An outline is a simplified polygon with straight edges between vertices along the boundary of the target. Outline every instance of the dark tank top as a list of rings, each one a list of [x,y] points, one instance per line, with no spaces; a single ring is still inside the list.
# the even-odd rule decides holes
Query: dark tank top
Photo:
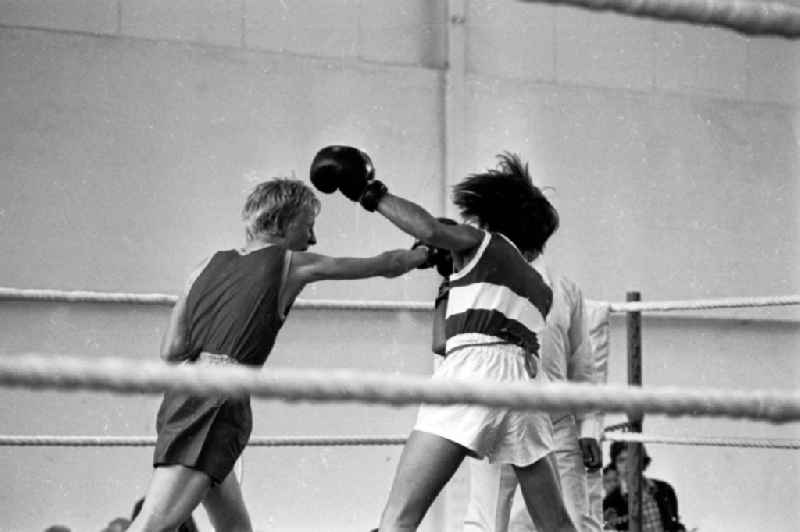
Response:
[[[192,360],[202,352],[227,355],[239,363],[256,366],[263,365],[271,351],[278,332],[285,320],[278,308],[280,291],[283,276],[286,248],[274,245],[242,255],[236,250],[219,251],[215,254],[194,282],[187,296],[187,310],[190,352]]]

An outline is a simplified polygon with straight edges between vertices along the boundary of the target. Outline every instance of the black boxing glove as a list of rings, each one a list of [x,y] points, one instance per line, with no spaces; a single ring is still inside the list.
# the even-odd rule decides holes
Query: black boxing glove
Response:
[[[353,201],[358,201],[368,181],[374,179],[374,170],[369,156],[354,147],[347,146],[332,145],[323,148],[317,152],[311,164],[310,171],[310,180],[315,187],[322,192],[328,194],[341,190],[344,195]]]
[[[438,273],[443,277],[449,277],[452,273],[453,268],[452,257],[450,251],[446,249],[433,247],[423,243],[420,241],[416,241],[412,247],[413,250],[420,246],[425,246],[428,251],[426,259],[423,263],[417,266],[417,269],[426,269],[436,267]]]
[[[370,156],[354,147],[337,145],[331,145],[319,150],[313,159],[310,169],[310,180],[317,189],[324,193],[329,194],[339,190],[351,201],[359,202],[364,208],[371,212],[375,211],[380,200],[388,190],[384,184],[374,178],[374,169]]]

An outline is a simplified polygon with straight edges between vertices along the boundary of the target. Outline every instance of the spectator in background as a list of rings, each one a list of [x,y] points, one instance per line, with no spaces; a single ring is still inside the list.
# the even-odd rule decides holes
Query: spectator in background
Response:
[[[69,527],[62,525],[52,525],[50,526],[43,531],[45,532],[71,532],[71,529]]]
[[[619,487],[619,475],[613,464],[610,464],[603,469],[603,478],[602,476],[604,498]],[[606,508],[603,513],[604,530],[616,530],[616,525],[621,522],[619,516],[614,508]]]
[[[648,477],[642,474],[642,532],[685,532],[686,529],[679,519],[677,498],[674,490],[671,485],[666,482]],[[628,456],[627,446],[625,442],[616,441],[612,443],[610,452],[611,464],[616,470],[618,475],[619,485],[607,494],[604,500],[604,515],[613,530],[628,530],[628,492],[627,488]],[[642,444],[643,462],[643,473],[650,464],[651,460]]]
[[[605,494],[609,494],[617,488],[619,487],[619,477],[618,473],[612,463],[603,469],[603,488]]]

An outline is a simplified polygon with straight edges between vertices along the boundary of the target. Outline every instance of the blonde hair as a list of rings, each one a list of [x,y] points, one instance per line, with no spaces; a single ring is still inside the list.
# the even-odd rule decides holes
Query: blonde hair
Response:
[[[316,215],[321,207],[320,202],[311,188],[303,182],[296,179],[279,177],[262,182],[255,186],[246,199],[242,212],[242,218],[244,222],[247,239],[251,240],[260,235],[283,235],[289,223],[306,210],[310,210]]]

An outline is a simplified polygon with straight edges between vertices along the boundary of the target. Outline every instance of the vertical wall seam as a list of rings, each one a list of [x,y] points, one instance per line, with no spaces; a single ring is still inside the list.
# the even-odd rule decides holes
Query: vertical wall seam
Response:
[[[447,22],[447,63],[444,73],[444,89],[443,160],[444,178],[442,203],[445,215],[455,218],[454,208],[448,201],[450,186],[459,180],[463,172],[465,145],[464,133],[465,123],[465,86],[467,74],[466,57],[467,39],[466,26],[467,0],[449,0]]]
[[[651,68],[651,82],[650,91],[653,92],[657,89],[658,78],[657,80],[657,59],[659,43],[658,42],[658,33],[657,24],[651,21],[651,56],[650,60]]]
[[[751,68],[751,48],[753,44],[753,39],[746,37],[745,52],[744,90],[743,99],[746,101],[753,101],[752,79]]]
[[[558,70],[558,15],[559,11],[557,6],[550,6],[553,12],[552,21],[552,37],[553,41],[552,50],[552,66],[553,70],[552,79],[553,83],[558,83],[559,79]]]
[[[240,45],[242,49],[247,49],[246,36],[246,19],[247,15],[246,6],[246,0],[240,0]]]
[[[117,0],[116,5],[116,32],[117,36],[122,36],[122,11],[123,9],[122,4],[122,0]]]

